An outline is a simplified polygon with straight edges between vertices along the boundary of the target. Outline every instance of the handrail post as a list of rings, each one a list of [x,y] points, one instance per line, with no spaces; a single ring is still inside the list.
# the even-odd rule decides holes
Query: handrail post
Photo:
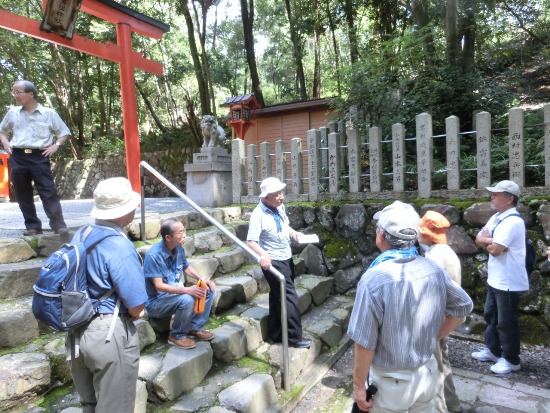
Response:
[[[141,217],[140,230],[141,238],[142,242],[146,242],[145,223],[145,198],[144,194],[145,190],[144,185],[144,166],[140,164],[140,170],[141,192],[140,190],[141,198],[141,202],[140,206],[141,212]]]
[[[239,239],[193,201],[188,197],[145,161],[141,161],[140,166],[146,169],[162,182],[177,195],[188,203],[207,220],[226,235],[259,263],[260,257],[249,247]],[[276,276],[279,281],[281,290],[281,322],[282,334],[283,356],[283,384],[285,392],[290,390],[289,373],[289,360],[288,337],[286,293],[285,277],[276,269],[270,265],[269,271]],[[142,188],[142,202],[141,206],[142,226],[142,238],[144,231],[144,205],[143,186]],[[143,170],[142,172],[142,180],[143,178]]]

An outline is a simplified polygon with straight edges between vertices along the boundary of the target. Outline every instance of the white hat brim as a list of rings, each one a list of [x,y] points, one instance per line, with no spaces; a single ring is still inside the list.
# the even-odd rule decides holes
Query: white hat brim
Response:
[[[130,200],[126,203],[122,205],[112,208],[107,209],[97,208],[97,206],[94,206],[90,214],[91,217],[95,219],[107,220],[120,218],[126,215],[137,208],[141,202],[141,195],[136,192],[132,192],[132,196]]]

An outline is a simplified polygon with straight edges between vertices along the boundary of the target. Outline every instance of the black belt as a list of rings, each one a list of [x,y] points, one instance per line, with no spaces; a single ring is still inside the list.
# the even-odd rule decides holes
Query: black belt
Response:
[[[13,153],[24,154],[42,153],[45,149],[29,148],[13,148],[14,147],[11,148]]]

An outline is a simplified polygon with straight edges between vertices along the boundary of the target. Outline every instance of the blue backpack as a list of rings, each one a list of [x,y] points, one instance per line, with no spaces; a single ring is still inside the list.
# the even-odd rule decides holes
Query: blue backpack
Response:
[[[64,244],[60,249],[49,256],[41,269],[36,283],[33,287],[34,293],[32,304],[32,310],[35,317],[57,331],[71,331],[89,322],[95,315],[100,304],[113,293],[113,288],[106,293],[93,304],[89,297],[86,266],[86,254],[104,239],[111,236],[120,235],[115,231],[92,231],[93,226],[86,226],[76,232],[70,244]]]

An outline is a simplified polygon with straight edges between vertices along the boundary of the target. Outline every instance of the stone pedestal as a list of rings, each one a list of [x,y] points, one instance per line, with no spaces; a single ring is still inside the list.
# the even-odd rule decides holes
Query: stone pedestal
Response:
[[[213,147],[206,148],[201,148],[201,152],[193,155],[193,164],[184,164],[184,170],[187,174],[187,191],[186,195],[198,205],[202,207],[218,207],[232,205],[232,160],[230,155],[225,148]]]

